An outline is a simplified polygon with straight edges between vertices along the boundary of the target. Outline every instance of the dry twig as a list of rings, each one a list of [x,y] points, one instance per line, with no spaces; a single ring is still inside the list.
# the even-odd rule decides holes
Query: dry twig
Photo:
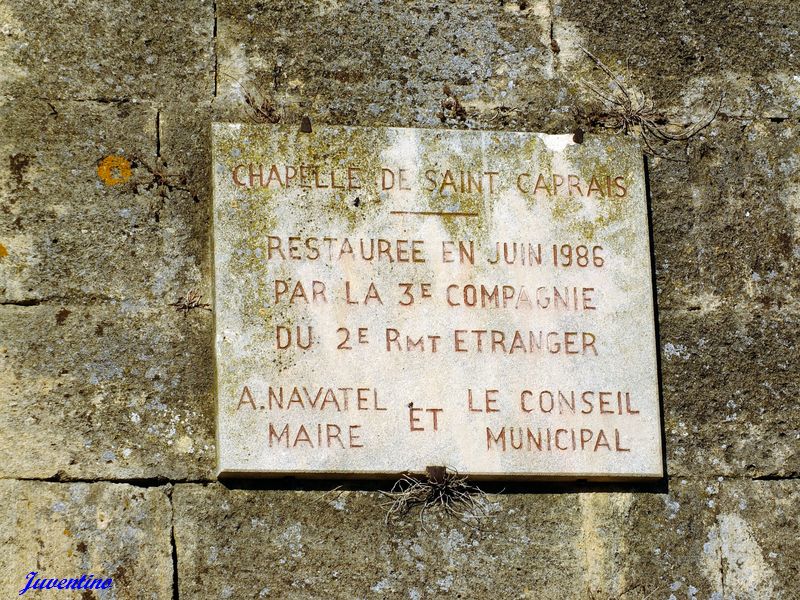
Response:
[[[628,594],[638,590],[637,594],[640,594],[641,600],[648,600],[652,598],[656,592],[660,592],[661,588],[655,588],[645,596],[641,596],[643,584],[639,583],[628,587],[618,594],[604,598],[604,597],[599,594],[603,594],[600,589],[594,590],[590,588],[586,591],[590,600],[623,600],[623,598],[633,598],[633,596],[628,596]]]
[[[198,200],[197,195],[189,186],[189,179],[187,173],[172,172],[168,170],[168,166],[165,160],[159,156],[155,158],[155,166],[151,166],[151,163],[139,156],[134,156],[131,165],[134,168],[141,166],[150,174],[151,180],[144,184],[144,190],[156,190],[158,195],[164,196],[166,191],[173,191],[177,190],[191,193],[196,203]],[[139,190],[139,183],[137,183],[137,193]]]
[[[320,501],[326,501],[332,494],[333,496],[332,501],[336,501],[340,496],[347,491],[342,489],[342,485],[338,485],[331,489],[326,491],[320,495]]]
[[[149,210],[149,214],[156,222],[160,222],[160,215],[170,194],[177,192],[183,192],[190,195],[194,203],[200,203],[200,196],[193,188],[186,172],[169,171],[167,163],[162,156],[156,156],[153,163],[137,155],[131,157],[130,165],[132,169],[136,169],[136,176],[130,179],[130,185],[134,186],[137,193],[144,191],[151,192],[151,200]],[[150,176],[145,180],[141,176],[140,167]]]
[[[664,158],[670,158],[657,151],[652,144],[656,142],[667,143],[675,141],[687,141],[712,123],[721,110],[724,95],[721,94],[716,108],[698,123],[688,126],[671,122],[665,113],[657,111],[653,101],[640,92],[630,89],[619,76],[587,49],[581,47],[582,51],[594,62],[610,81],[610,91],[602,92],[597,86],[586,81],[582,83],[602,101],[606,112],[602,115],[605,119],[604,126],[625,134],[632,132],[638,134],[652,154]]]

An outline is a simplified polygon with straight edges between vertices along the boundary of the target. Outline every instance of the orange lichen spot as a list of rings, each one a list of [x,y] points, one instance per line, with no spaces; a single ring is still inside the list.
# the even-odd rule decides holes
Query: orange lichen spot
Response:
[[[123,183],[130,179],[132,174],[130,162],[122,156],[110,155],[100,161],[97,168],[98,177],[107,185],[115,185]]]
[[[0,245],[0,258],[2,258],[8,256],[8,252],[5,246],[1,244]]]

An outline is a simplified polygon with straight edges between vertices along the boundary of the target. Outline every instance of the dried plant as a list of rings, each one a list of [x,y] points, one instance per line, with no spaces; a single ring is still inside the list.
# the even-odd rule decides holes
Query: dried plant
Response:
[[[489,515],[492,507],[487,495],[477,486],[469,483],[467,476],[460,475],[455,471],[440,467],[428,469],[423,479],[409,475],[405,475],[395,483],[390,492],[381,492],[389,500],[383,504],[387,508],[386,519],[387,525],[394,520],[403,517],[417,507],[419,507],[419,518],[423,528],[425,528],[425,516],[430,509],[437,509],[449,516],[455,517],[463,521],[475,523]]]
[[[333,497],[332,501],[336,501],[340,496],[346,492],[346,490],[343,490],[341,485],[337,485],[337,486],[321,494],[319,498],[322,501],[327,501],[332,495]]]
[[[443,122],[445,122],[450,118],[456,119],[462,122],[466,120],[467,112],[457,97],[451,89],[449,85],[445,84],[442,91],[446,97],[440,103],[441,109],[438,114],[439,119]]]
[[[258,123],[268,123],[275,124],[279,122],[281,117],[276,108],[269,99],[257,93],[253,94],[243,87],[245,102],[251,110],[251,118]]]
[[[162,156],[156,156],[153,162],[145,159],[138,155],[132,155],[130,163],[130,167],[135,170],[135,176],[130,179],[129,185],[133,186],[137,194],[143,191],[150,192],[151,199],[149,209],[149,216],[160,223],[160,215],[170,194],[179,191],[190,195],[194,203],[200,203],[199,193],[193,189],[186,172],[170,171],[166,162]],[[146,178],[141,176],[146,172]]]
[[[134,156],[131,166],[135,168],[142,166],[150,175],[152,179],[144,184],[144,189],[149,191],[154,190],[160,195],[164,195],[166,191],[183,191],[192,194],[194,200],[197,201],[197,196],[193,190],[189,187],[189,180],[188,175],[184,172],[173,172],[169,170],[167,162],[160,156],[155,157],[154,167],[146,160],[139,156]],[[137,192],[140,184],[137,182]]]
[[[520,109],[516,107],[512,107],[501,105],[493,108],[494,112],[493,116],[488,119],[489,122],[501,121],[505,121],[511,117],[515,113],[521,113]]]
[[[582,51],[597,65],[610,82],[610,91],[604,92],[597,86],[587,81],[583,82],[586,87],[602,100],[605,112],[601,115],[604,126],[625,134],[632,133],[639,136],[653,155],[664,158],[668,158],[654,148],[654,143],[667,143],[675,141],[687,141],[712,123],[720,112],[724,96],[720,94],[719,100],[715,109],[699,122],[693,125],[682,125],[674,122],[664,113],[656,109],[654,102],[642,93],[632,89],[604,63],[587,49],[581,47]]]
[[[275,124],[279,123],[281,119],[281,115],[266,93],[258,86],[255,85],[251,87],[246,86],[239,80],[229,75],[223,73],[223,75],[234,81],[242,91],[245,104],[248,109],[248,115],[253,122],[260,124],[266,123]]]
[[[177,301],[168,305],[176,308],[176,311],[184,313],[185,318],[191,310],[197,309],[206,310],[211,312],[210,304],[202,302],[202,295],[190,289],[187,294],[184,296],[179,297]]]

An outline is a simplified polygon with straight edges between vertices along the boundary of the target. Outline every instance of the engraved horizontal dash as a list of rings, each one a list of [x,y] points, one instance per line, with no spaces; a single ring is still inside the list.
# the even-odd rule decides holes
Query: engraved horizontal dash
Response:
[[[466,212],[444,211],[402,211],[396,210],[394,211],[390,211],[390,214],[397,215],[408,215],[431,216],[460,217],[476,217],[480,214],[476,212]]]

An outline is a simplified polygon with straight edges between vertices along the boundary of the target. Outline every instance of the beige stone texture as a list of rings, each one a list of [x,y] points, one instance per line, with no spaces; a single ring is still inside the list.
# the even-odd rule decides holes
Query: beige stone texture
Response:
[[[4,480],[0,484],[0,500],[4,509],[0,513],[0,592],[4,598],[29,597],[39,595],[86,600],[90,598],[143,599],[161,600],[172,596],[171,509],[166,488],[141,488],[125,484],[97,483],[77,483],[67,484]],[[108,590],[30,590],[19,596],[26,583],[26,576],[33,571],[38,577],[63,579],[78,578],[84,574],[114,580]]]
[[[3,476],[21,478],[175,480],[208,478],[213,471],[215,458],[213,422],[204,406],[212,404],[212,376],[211,350],[202,348],[212,325],[207,311],[185,317],[173,309],[154,311],[141,303],[131,300],[82,305],[62,303],[40,306],[4,306],[0,312],[0,328],[4,333],[0,348],[0,384],[4,404],[0,416],[0,461]]]
[[[302,597],[426,598],[430,597],[575,598],[790,598],[795,587],[798,516],[797,487],[791,482],[694,480],[676,479],[669,492],[553,493],[521,493],[517,490],[490,496],[491,512],[479,525],[428,515],[424,528],[415,514],[386,527],[378,493],[361,491],[269,491],[179,484],[174,493],[176,520],[184,525],[176,531],[181,596]]]
[[[139,99],[193,102],[204,100],[214,91],[214,4],[209,0],[189,0],[174,8],[154,0],[139,2],[129,0],[108,3],[98,0],[56,3],[45,0],[7,0],[2,5],[4,28],[0,51],[5,71],[0,90],[0,94],[13,97],[112,102]]]

